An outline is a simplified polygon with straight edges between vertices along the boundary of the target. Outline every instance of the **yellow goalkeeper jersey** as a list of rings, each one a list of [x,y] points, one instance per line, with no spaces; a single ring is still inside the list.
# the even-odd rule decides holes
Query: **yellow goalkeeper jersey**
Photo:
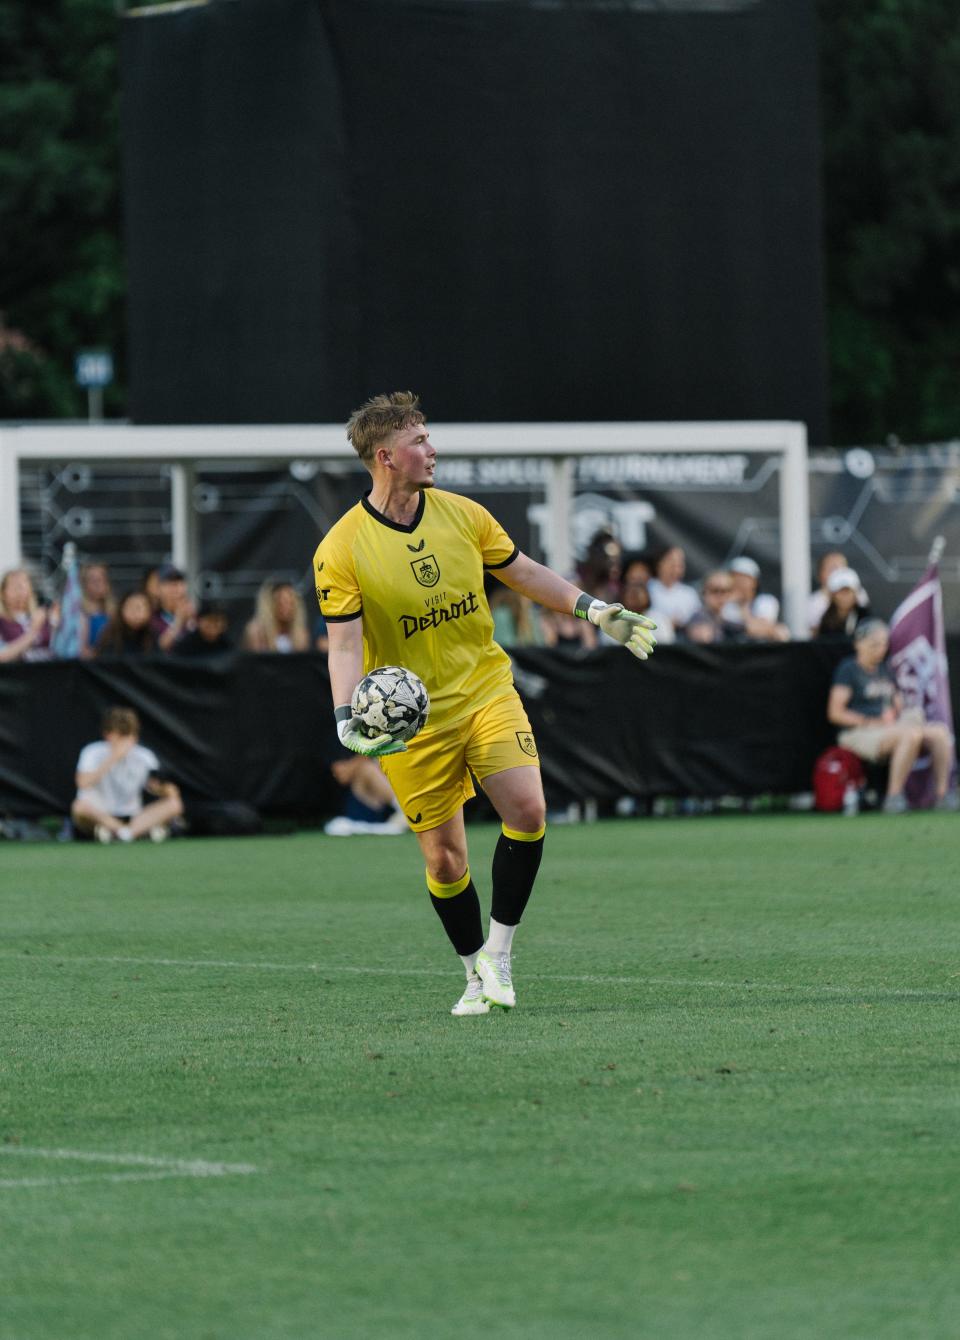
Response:
[[[513,687],[509,657],[493,640],[493,621],[483,589],[484,570],[504,568],[516,558],[518,549],[494,517],[480,504],[451,492],[421,489],[417,513],[409,526],[393,522],[373,508],[366,497],[343,516],[324,537],[313,558],[319,608],[327,624],[363,618],[364,672],[381,665],[402,665],[415,672],[426,683],[431,705],[427,730],[442,728],[468,715]]]

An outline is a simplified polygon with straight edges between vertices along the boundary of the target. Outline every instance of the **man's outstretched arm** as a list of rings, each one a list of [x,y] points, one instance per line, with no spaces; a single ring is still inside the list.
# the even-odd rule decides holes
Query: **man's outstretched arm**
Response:
[[[590,596],[552,570],[521,553],[511,564],[495,570],[494,574],[503,584],[549,609],[587,619],[641,660],[653,653],[656,641],[648,634],[657,627],[655,622],[645,616],[626,611],[621,604],[610,604]]]

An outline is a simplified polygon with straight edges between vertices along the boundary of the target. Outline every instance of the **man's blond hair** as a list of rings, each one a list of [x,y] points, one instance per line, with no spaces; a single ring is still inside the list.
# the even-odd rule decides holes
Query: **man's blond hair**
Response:
[[[353,412],[347,424],[347,436],[362,461],[369,466],[377,448],[391,433],[425,422],[424,413],[420,410],[418,396],[409,390],[374,396]]]

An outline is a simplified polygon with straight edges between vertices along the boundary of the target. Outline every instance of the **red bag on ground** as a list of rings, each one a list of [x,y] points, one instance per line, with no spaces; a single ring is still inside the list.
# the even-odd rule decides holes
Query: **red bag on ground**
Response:
[[[837,746],[827,749],[816,761],[813,774],[813,787],[816,810],[826,812],[838,812],[843,809],[845,789],[851,785],[859,789],[863,787],[866,777],[862,763],[858,756],[851,751]]]

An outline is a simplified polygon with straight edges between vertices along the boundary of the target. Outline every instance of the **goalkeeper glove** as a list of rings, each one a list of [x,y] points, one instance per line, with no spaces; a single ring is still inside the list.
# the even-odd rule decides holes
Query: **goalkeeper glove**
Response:
[[[657,626],[655,622],[645,616],[625,610],[622,604],[616,603],[610,604],[582,593],[576,603],[573,613],[578,617],[587,619],[615,641],[619,643],[639,659],[647,659],[653,652],[656,642],[650,634]]]
[[[401,741],[395,739],[386,733],[371,737],[363,732],[361,719],[353,714],[352,709],[348,704],[334,708],[338,737],[345,747],[358,754],[368,757],[375,758],[406,751],[406,745]]]

